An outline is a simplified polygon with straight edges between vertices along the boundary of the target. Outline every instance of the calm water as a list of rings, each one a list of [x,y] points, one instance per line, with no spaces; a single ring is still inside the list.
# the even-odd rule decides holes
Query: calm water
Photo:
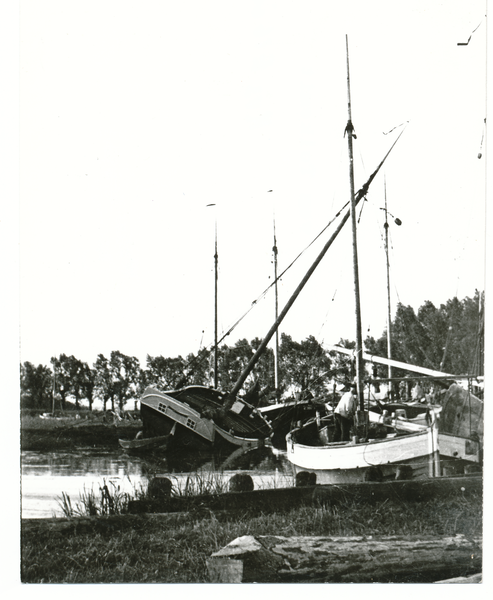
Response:
[[[168,475],[176,486],[183,486],[189,473],[199,472],[204,479],[213,474],[219,474],[227,481],[236,472],[241,471],[251,475],[256,489],[271,487],[281,487],[293,484],[293,472],[284,452],[267,447],[242,453],[238,451],[230,455],[193,454],[168,456],[155,454],[151,457],[139,457],[127,455],[122,451],[105,451],[93,449],[61,452],[21,452],[22,476],[21,481],[22,518],[41,518],[64,515],[57,499],[64,493],[69,495],[73,505],[79,501],[81,492],[93,489],[95,493],[99,493],[99,486],[105,483],[111,488],[116,485],[123,491],[131,493],[142,485],[146,486],[149,479],[156,475]]]

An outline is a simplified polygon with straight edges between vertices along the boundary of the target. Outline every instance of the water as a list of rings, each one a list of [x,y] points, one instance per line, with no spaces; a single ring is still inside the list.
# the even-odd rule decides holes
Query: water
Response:
[[[63,492],[69,496],[73,505],[80,501],[81,492],[92,490],[99,496],[99,487],[106,483],[110,489],[117,486],[123,492],[133,493],[141,487],[146,487],[148,480],[156,475],[167,475],[173,482],[175,486],[182,487],[190,473],[200,472],[202,478],[221,476],[226,482],[238,471],[247,473],[253,478],[255,489],[292,486],[294,477],[291,464],[287,461],[285,452],[267,447],[246,452],[236,451],[230,455],[214,455],[207,453],[164,455],[155,454],[144,457],[127,455],[121,450],[111,451],[94,449],[54,452],[22,451],[21,456],[21,500],[23,518],[43,518],[64,515],[59,502]]]

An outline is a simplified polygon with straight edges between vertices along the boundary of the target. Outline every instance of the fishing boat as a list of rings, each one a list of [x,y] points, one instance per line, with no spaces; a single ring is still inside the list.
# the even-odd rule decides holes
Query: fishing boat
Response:
[[[213,382],[213,387],[198,385],[181,386],[187,381],[185,375],[175,390],[161,390],[154,386],[147,387],[140,400],[142,420],[146,437],[169,435],[173,429],[175,433],[167,446],[170,448],[234,450],[236,448],[250,449],[262,446],[273,433],[272,427],[264,417],[248,400],[248,393],[243,397],[236,395],[233,402],[225,406],[228,395],[218,389],[218,237],[216,220],[214,240],[214,278],[215,282],[214,307]],[[201,352],[202,360],[207,356],[207,352]]]
[[[329,435],[321,436],[320,431],[329,432],[328,424],[318,419],[295,428],[286,437],[288,459],[293,465],[296,472],[304,471],[315,472],[318,483],[344,483],[391,479],[402,476],[402,472],[413,477],[436,476],[440,474],[438,439],[438,431],[435,414],[431,412],[431,422],[429,426],[421,427],[416,431],[402,431],[383,423],[378,436],[370,439],[370,427],[368,411],[365,407],[364,399],[362,335],[356,226],[356,212],[357,196],[354,192],[353,151],[353,138],[354,132],[351,114],[351,108],[348,41],[346,36],[347,71],[348,122],[346,128],[348,143],[350,186],[350,213],[352,229],[353,272],[355,297],[356,337],[355,359],[357,400],[358,408],[355,414],[351,440],[332,441]]]
[[[141,398],[141,413],[145,436],[168,435],[175,426],[175,433],[169,443],[169,447],[206,448],[253,448],[261,446],[272,434],[271,426],[258,410],[240,397],[236,397],[230,408],[224,405],[228,395],[216,389],[198,385],[194,385],[175,390],[162,391],[154,387],[148,387]]]
[[[438,417],[438,438],[442,468],[460,472],[470,464],[481,465],[483,458],[483,420],[484,402],[469,391],[470,383],[474,380],[482,380],[482,376],[468,375],[454,375],[386,358],[363,353],[363,359],[368,362],[391,366],[414,373],[418,373],[419,377],[405,377],[403,381],[426,381],[435,387],[444,386],[443,391],[436,393],[429,404],[398,402],[377,403],[369,407],[371,421],[378,422],[385,409],[390,416],[397,415],[394,424],[400,430],[415,431],[414,425],[426,425],[431,410]],[[337,346],[328,346],[329,350],[352,356],[354,351]],[[389,380],[381,378],[371,381],[381,383]],[[467,383],[467,389],[458,383],[460,381]],[[393,378],[394,381],[402,379]]]
[[[172,443],[188,446],[217,446],[223,444],[234,446],[252,447],[263,444],[272,435],[272,427],[261,413],[244,399],[240,397],[239,393],[273,336],[305,286],[350,217],[354,220],[354,206],[365,197],[371,184],[400,137],[401,132],[380,163],[357,193],[352,188],[352,199],[351,208],[344,214],[336,228],[295,290],[272,326],[243,370],[232,389],[227,393],[214,388],[195,385],[169,391],[161,391],[154,387],[147,387],[141,399],[141,413],[147,436],[166,434],[176,422],[177,427]],[[352,127],[348,126],[348,138],[352,138]],[[217,266],[217,246],[215,258]]]

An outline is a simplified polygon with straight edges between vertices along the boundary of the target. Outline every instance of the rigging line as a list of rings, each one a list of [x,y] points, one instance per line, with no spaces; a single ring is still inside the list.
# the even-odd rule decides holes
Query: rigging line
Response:
[[[471,33],[467,41],[468,42],[460,42],[456,44],[459,46],[467,46],[469,43],[472,37],[472,36],[480,26],[483,23],[484,19],[482,19],[480,23],[478,25]]]
[[[328,241],[322,251],[314,262],[288,303],[283,310],[280,317],[279,322],[276,322],[262,342],[247,366],[249,371],[245,370],[230,394],[230,397],[234,397],[245,381],[271,337],[275,329],[280,323],[308,280],[349,217],[349,211],[344,216],[336,231]],[[384,157],[368,179],[358,191],[355,196],[356,202],[358,202],[365,197],[373,180],[377,174],[392,150],[399,140],[403,133],[403,130],[397,137]],[[322,234],[350,203],[348,200],[340,210],[315,238],[276,279],[277,282],[294,263]],[[237,322],[241,321],[252,309],[255,301],[247,312]],[[265,294],[275,282],[272,282],[260,297],[264,296]],[[221,339],[221,341],[230,334],[233,328],[231,328]],[[194,358],[198,359],[198,356]]]
[[[478,155],[478,159],[481,159],[482,157],[483,146],[484,138],[486,127],[486,119],[485,117],[482,130],[482,134],[479,152]]]
[[[223,341],[238,325],[251,311],[254,307],[267,293],[286,273],[296,262],[317,240],[330,226],[338,217],[350,202],[346,202],[332,219],[317,235],[294,259],[278,276],[274,281],[270,283],[268,287],[258,296],[256,300],[252,301],[251,305],[247,311],[236,321],[233,323],[223,336],[220,341]]]
[[[384,134],[382,135],[387,135],[394,131],[396,129],[403,126],[408,124],[409,122],[409,120],[408,120],[394,127],[390,130],[386,132],[381,132]]]

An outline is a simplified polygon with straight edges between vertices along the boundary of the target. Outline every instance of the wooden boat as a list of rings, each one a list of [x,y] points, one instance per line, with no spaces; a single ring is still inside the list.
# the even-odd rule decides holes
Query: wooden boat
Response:
[[[396,478],[402,473],[411,473],[408,469],[412,470],[412,478],[439,475],[440,471],[438,453],[438,434],[436,426],[428,427],[421,427],[416,431],[395,430],[390,424],[388,434],[382,439],[365,439],[355,438],[349,442],[330,442],[323,443],[318,435],[307,435],[307,431],[314,429],[313,423],[308,422],[292,430],[286,437],[288,459],[294,466],[296,472],[307,471],[315,473],[320,484],[355,483],[369,481],[382,481]]]
[[[177,427],[173,442],[189,446],[214,446],[224,444],[232,446],[254,447],[262,444],[272,435],[272,428],[259,411],[238,396],[245,382],[281,323],[332,244],[351,215],[354,219],[354,208],[343,216],[331,237],[326,243],[266,335],[229,393],[225,393],[213,388],[202,386],[189,386],[178,390],[162,391],[152,387],[146,389],[141,400],[141,414],[147,436],[166,434],[176,422]],[[352,194],[355,205],[364,198],[368,191],[370,185],[398,140],[399,136],[378,166],[356,195]],[[348,131],[348,138],[352,139],[352,130]]]
[[[384,430],[381,437],[373,439],[369,437],[369,419],[363,396],[363,358],[356,224],[356,211],[357,197],[354,193],[353,152],[353,129],[351,113],[349,66],[349,55],[346,37],[347,64],[348,123],[346,129],[348,144],[350,175],[350,212],[352,228],[353,269],[355,297],[356,337],[355,360],[358,407],[355,416],[352,441],[335,442],[319,434],[323,424],[316,421],[294,429],[286,436],[287,448],[287,458],[293,465],[296,472],[307,471],[316,473],[319,483],[337,483],[360,482],[376,479],[395,478],[401,470],[412,469],[412,477],[440,475],[438,455],[438,431],[433,413],[431,425],[427,427],[419,427],[419,431],[400,431]]]
[[[292,401],[282,402],[263,407],[259,407],[259,411],[269,422],[273,430],[273,434],[271,440],[274,447],[281,449],[286,449],[286,436],[292,428],[298,422],[303,422],[315,416],[317,408],[310,400],[304,400],[296,401]]]
[[[272,428],[257,409],[238,397],[229,409],[224,406],[228,395],[215,389],[202,386],[188,386],[178,390],[162,391],[154,387],[148,387],[141,398],[141,415],[146,436],[166,435],[175,427],[175,433],[169,445],[173,447],[180,446],[190,448],[233,448],[237,447],[252,448],[262,446],[272,433]]]
[[[483,402],[472,394],[456,384],[452,384],[439,400],[440,404],[434,404],[427,407],[394,403],[384,404],[370,411],[370,420],[375,423],[382,422],[382,409],[388,411],[390,415],[394,415],[391,421],[395,429],[403,431],[415,431],[426,426],[431,411],[438,417],[438,440],[441,464],[443,469],[449,469],[460,474],[468,464],[482,465],[483,455]]]
[[[482,379],[482,376],[454,375],[378,356],[362,353],[363,359],[370,362],[394,367],[420,374],[419,379],[423,378],[434,384],[448,385],[448,388],[436,396],[430,405],[389,402],[370,407],[370,416],[375,422],[374,413],[380,414],[386,409],[391,416],[394,412],[397,417],[395,424],[400,430],[415,431],[414,425],[427,425],[426,414],[432,411],[438,416],[438,437],[442,467],[460,474],[468,464],[482,465],[483,456],[484,402],[456,382]],[[329,346],[329,349],[351,356],[354,351],[337,346]],[[379,382],[390,381],[385,379],[373,380]]]
[[[170,435],[163,435],[165,436],[160,436],[148,438],[138,438],[131,440],[123,439],[119,439],[119,443],[122,448],[126,451],[131,452],[142,452],[159,448],[166,448],[170,437]]]
[[[242,398],[235,394],[233,401],[228,406],[224,405],[230,397],[218,389],[218,369],[217,292],[218,268],[217,223],[215,229],[215,251],[214,255],[215,289],[214,349],[214,387],[195,385],[179,387],[185,383],[186,375],[174,390],[160,390],[153,386],[147,387],[141,399],[141,416],[146,437],[166,435],[174,428],[175,434],[169,443],[170,447],[178,447],[190,449],[229,449],[242,448],[247,449],[261,447],[272,434],[272,427],[256,408],[249,403],[246,397]]]

